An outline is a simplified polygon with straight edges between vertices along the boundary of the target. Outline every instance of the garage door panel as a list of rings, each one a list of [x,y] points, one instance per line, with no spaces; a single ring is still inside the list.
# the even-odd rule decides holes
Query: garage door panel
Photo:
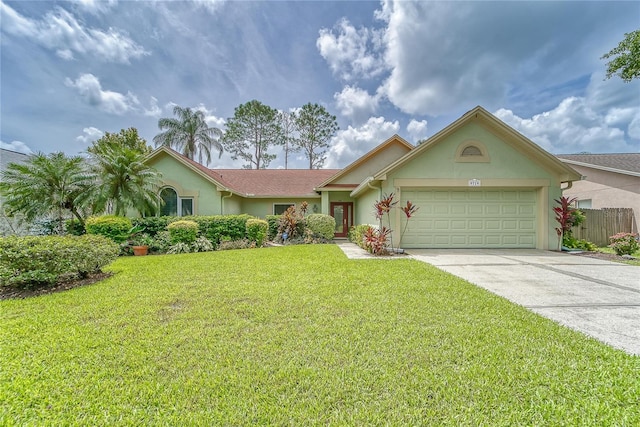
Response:
[[[464,247],[487,248],[498,247],[534,248],[536,244],[536,190],[508,190],[454,189],[448,190],[402,189],[402,205],[408,200],[420,208],[409,223],[401,245],[406,248],[437,247],[448,248]]]

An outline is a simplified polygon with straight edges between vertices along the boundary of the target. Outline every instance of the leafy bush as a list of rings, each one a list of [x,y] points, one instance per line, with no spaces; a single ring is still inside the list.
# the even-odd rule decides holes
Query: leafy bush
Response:
[[[613,248],[617,255],[630,255],[639,250],[640,246],[637,239],[639,235],[630,233],[618,233],[614,235],[609,237],[610,241],[609,247]]]
[[[167,230],[167,226],[171,223],[177,221],[182,218],[175,216],[167,216],[155,217],[151,216],[153,217],[135,218],[131,220],[133,225],[137,227],[144,233],[148,234],[154,238],[157,234]]]
[[[129,218],[112,215],[104,215],[106,216],[92,217],[88,218],[85,225],[87,234],[100,235],[107,237],[117,243],[122,243],[126,241],[132,228],[132,224]]]
[[[306,217],[305,220],[306,227],[310,229],[314,236],[318,236],[323,238],[327,240],[332,240],[335,235],[335,228],[336,226],[335,219],[329,215],[323,214],[311,214]]]
[[[117,258],[119,250],[118,245],[106,237],[95,235],[86,235],[82,236],[43,236],[8,237],[0,239],[0,285],[5,286],[13,286],[25,288],[32,288],[51,285],[60,280],[69,278],[84,277],[90,273],[96,272]]]
[[[349,237],[348,235],[350,241],[356,244],[364,249],[365,248],[364,241],[364,236],[368,229],[373,227],[370,225],[365,224],[361,224],[351,228],[349,232]]]
[[[211,241],[205,237],[204,236],[200,236],[192,243],[191,248],[193,252],[200,252],[213,251],[215,248]]]
[[[279,221],[281,216],[282,215],[267,215],[265,219],[268,223],[268,234],[267,238],[271,241],[276,239],[278,232]]]
[[[178,243],[182,243],[191,244],[196,240],[198,233],[199,228],[197,223],[193,221],[187,220],[181,220],[169,224],[167,227],[171,237],[171,241],[174,245]]]
[[[228,236],[234,239],[241,239],[245,237],[246,231],[246,221],[252,217],[249,215],[244,214],[242,215],[226,215],[204,216],[188,216],[182,217],[170,216],[156,217],[136,218],[132,220],[133,224],[141,227],[142,232],[147,233],[153,237],[157,234],[167,229],[169,224],[182,220],[187,220],[192,221],[198,224],[199,234],[208,238],[214,245],[218,243],[222,236]]]
[[[168,248],[167,254],[171,254],[190,253],[191,251],[191,247],[188,243],[182,242],[178,242]]]
[[[253,218],[246,221],[246,233],[248,241],[254,242],[256,247],[262,247],[266,239],[268,231],[269,226],[267,221]]]
[[[570,249],[578,249],[588,251],[595,251],[598,246],[593,243],[583,239],[577,239],[573,237],[570,233],[563,236],[563,246]]]
[[[293,240],[304,237],[304,217],[302,213],[297,211],[296,210],[295,206],[290,206],[279,219],[278,230],[278,235],[281,236],[283,241]],[[286,239],[283,238],[286,234]]]
[[[152,252],[161,253],[166,253],[171,245],[171,237],[169,231],[165,230],[157,233],[154,237],[149,247]]]
[[[70,219],[65,222],[65,229],[68,234],[79,236],[84,234],[87,232],[86,231],[83,225],[76,219]]]
[[[364,234],[363,238],[364,248],[369,252],[375,255],[384,255],[388,254],[387,243],[389,235],[392,231],[384,226],[380,229],[372,227],[367,228]]]
[[[255,244],[247,239],[240,239],[238,240],[224,240],[220,242],[217,249],[220,250],[247,249],[255,247]]]

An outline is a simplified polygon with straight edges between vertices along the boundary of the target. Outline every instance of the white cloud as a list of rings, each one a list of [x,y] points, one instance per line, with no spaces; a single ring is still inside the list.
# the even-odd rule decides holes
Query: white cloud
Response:
[[[354,86],[346,85],[341,92],[335,92],[334,97],[336,104],[342,115],[350,119],[356,124],[360,124],[368,117],[375,113],[378,109],[380,97],[378,94],[372,96],[367,91]]]
[[[120,115],[129,112],[137,110],[139,102],[136,96],[129,92],[125,95],[117,92],[102,89],[99,79],[92,74],[82,74],[74,81],[68,78],[65,80],[65,84],[69,87],[75,88],[86,103],[108,113]]]
[[[96,15],[107,11],[111,8],[117,5],[118,1],[116,0],[75,0],[75,2],[81,9],[85,11]]]
[[[341,168],[346,166],[354,161],[399,131],[400,127],[398,121],[386,121],[384,117],[371,117],[366,123],[358,127],[349,126],[346,130],[340,130],[332,140],[325,167],[329,168]]]
[[[428,125],[427,120],[418,121],[413,118],[407,126],[407,131],[409,135],[412,140],[411,142],[415,143],[426,138],[427,136],[427,131]]]
[[[60,7],[56,7],[53,12],[48,12],[40,21],[24,17],[5,3],[0,3],[0,8],[2,16],[2,31],[15,36],[26,37],[47,48],[55,51],[58,56],[66,60],[74,59],[74,54],[90,55],[107,62],[129,63],[130,58],[136,59],[149,54],[144,48],[136,43],[126,34],[115,28],[110,28],[106,31],[92,28],[85,28],[71,13]]]
[[[639,140],[640,140],[640,112],[636,112],[635,116],[631,121],[628,126],[628,130],[627,131],[629,136],[634,139]],[[640,151],[640,144],[636,144],[635,151]]]
[[[226,122],[227,121],[223,118],[218,117],[213,114],[213,111],[208,109],[202,103],[197,106],[194,110],[198,111],[202,111],[205,117],[206,123],[211,127],[215,127],[222,130]]]
[[[153,97],[150,97],[150,104],[148,109],[144,109],[144,110],[143,114],[146,116],[159,118],[160,117],[162,113],[162,109],[158,106],[158,102],[157,98]]]
[[[625,131],[618,127],[611,127],[606,123],[607,115],[598,113],[591,108],[583,97],[569,97],[564,100],[555,108],[529,118],[521,118],[508,109],[501,109],[496,111],[495,115],[509,125],[548,151],[555,154],[567,154],[585,152],[597,153],[604,152],[621,152],[638,151],[625,142]]]
[[[83,128],[83,135],[76,136],[76,140],[86,144],[93,142],[100,138],[104,135],[104,132],[94,127],[89,127],[87,128]]]
[[[219,11],[226,1],[224,0],[192,0],[195,4],[200,6],[211,13],[215,13]]]
[[[26,143],[19,141],[15,141],[15,140],[10,143],[6,143],[2,141],[0,141],[0,148],[8,150],[25,154],[33,154],[33,151],[28,147]]]
[[[385,64],[381,53],[382,41],[382,31],[363,27],[356,29],[346,18],[342,18],[332,30],[324,28],[320,30],[316,45],[320,53],[329,65],[333,73],[343,80],[349,81],[360,77],[369,78],[381,74],[385,69]]]

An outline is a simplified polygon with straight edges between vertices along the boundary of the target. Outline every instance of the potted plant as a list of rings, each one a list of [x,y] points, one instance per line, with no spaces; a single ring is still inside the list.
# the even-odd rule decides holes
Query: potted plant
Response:
[[[152,238],[146,233],[142,233],[142,228],[138,226],[135,226],[130,230],[129,235],[128,242],[135,256],[143,256],[148,254],[149,246],[152,242]]]

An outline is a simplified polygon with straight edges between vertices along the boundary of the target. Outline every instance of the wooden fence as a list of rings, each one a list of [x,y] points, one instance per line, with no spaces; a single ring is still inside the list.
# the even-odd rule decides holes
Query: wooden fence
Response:
[[[572,228],[573,236],[578,239],[584,239],[593,243],[599,246],[605,246],[609,244],[609,237],[620,232],[636,232],[633,209],[629,208],[606,208],[602,209],[579,209],[585,214],[585,221],[579,226]]]

